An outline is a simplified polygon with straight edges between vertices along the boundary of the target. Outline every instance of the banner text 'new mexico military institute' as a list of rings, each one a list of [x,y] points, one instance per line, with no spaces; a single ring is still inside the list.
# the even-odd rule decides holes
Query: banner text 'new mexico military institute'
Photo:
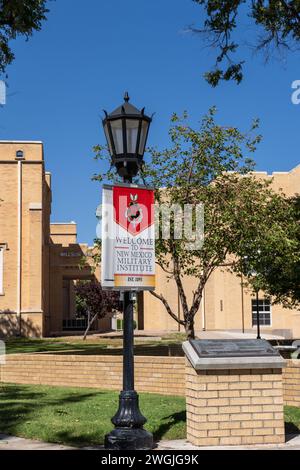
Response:
[[[103,189],[102,202],[102,255],[101,259],[102,285],[105,288],[144,290],[154,289],[155,285],[155,237],[154,214],[154,191],[149,189],[123,185],[109,186],[105,185]]]

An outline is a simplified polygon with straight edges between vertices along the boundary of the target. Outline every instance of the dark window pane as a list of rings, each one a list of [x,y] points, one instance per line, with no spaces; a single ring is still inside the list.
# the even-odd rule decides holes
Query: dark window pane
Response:
[[[122,121],[123,120],[119,119],[117,120],[111,121],[111,126],[114,143],[116,154],[122,154],[123,152],[123,136]]]
[[[136,150],[137,138],[139,125],[139,121],[138,120],[130,119],[126,119],[126,125],[127,145],[127,152],[130,153],[134,154]]]
[[[258,300],[259,320],[260,324],[263,325],[270,326],[271,324],[271,307],[270,300],[268,299],[260,299]],[[251,301],[252,307],[252,324],[253,326],[257,326],[257,303],[256,299],[252,299]]]
[[[149,124],[147,121],[143,121],[142,124],[140,140],[139,149],[139,154],[142,155],[143,155],[145,148],[146,140]]]

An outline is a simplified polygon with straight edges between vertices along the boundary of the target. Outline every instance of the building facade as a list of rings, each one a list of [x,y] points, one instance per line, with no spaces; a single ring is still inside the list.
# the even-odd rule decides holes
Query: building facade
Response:
[[[230,273],[222,268],[218,268],[211,276],[204,290],[204,295],[198,312],[195,318],[195,331],[208,330],[221,330],[252,333],[256,333],[256,296],[244,286],[244,282],[240,277]],[[269,299],[264,296],[263,292],[259,292],[259,305],[261,330],[263,334],[269,334],[288,339],[295,338],[300,338],[300,311],[295,309],[287,309],[279,305],[272,305]],[[161,330],[174,331],[179,330],[178,325],[166,312],[163,304],[149,293],[145,293],[143,300],[143,310],[140,314],[141,323],[146,330]],[[270,175],[265,172],[255,172],[256,177],[271,181],[271,187],[276,191],[282,190],[286,195],[290,197],[300,193],[300,165],[288,172],[275,172]],[[165,296],[176,313],[180,318],[181,312],[175,281],[167,280],[165,273],[157,267],[157,291]],[[193,279],[189,278],[183,281],[189,302],[191,300],[196,284]],[[263,230],[268,230],[268,227],[262,227]]]
[[[86,322],[77,319],[75,314],[74,283],[78,280],[96,279],[99,271],[93,272],[90,266],[81,267],[80,262],[88,249],[87,245],[77,243],[77,228],[75,222],[50,224],[51,204],[51,174],[45,171],[42,142],[0,142],[0,331],[3,335],[12,334],[26,336],[46,336],[84,328]],[[106,330],[110,327],[110,318],[99,321],[95,328]]]
[[[50,223],[52,193],[51,188],[51,174],[45,171],[43,148],[42,142],[11,142],[1,141],[0,146],[0,334],[5,335],[11,334],[26,336],[48,336],[83,330],[87,322],[76,315],[74,286],[77,281],[99,279],[99,268],[95,272],[89,265],[81,266],[81,260],[90,248],[85,244],[77,243],[77,223]],[[256,331],[256,302],[253,294],[244,287],[240,277],[233,275],[220,268],[214,272],[205,288],[203,300],[195,319],[195,330],[226,330],[252,332]],[[270,301],[260,292],[259,297],[260,316],[263,332],[287,338],[300,338],[300,311],[285,309],[279,305],[271,305]],[[169,316],[161,302],[152,296],[149,292],[139,293],[136,320],[138,329],[150,331],[179,331],[178,324]],[[289,196],[297,194],[300,186],[300,165],[289,172],[268,174],[264,173],[256,173],[257,177],[268,179],[272,177],[272,185],[275,190],[282,189]],[[156,279],[156,290],[165,296],[178,316],[182,315],[176,286],[174,280],[168,280],[164,272],[157,266]],[[110,317],[97,322],[94,327],[96,331],[107,331],[115,328],[116,321]],[[188,301],[191,301],[196,282],[193,278],[185,278],[184,283]]]

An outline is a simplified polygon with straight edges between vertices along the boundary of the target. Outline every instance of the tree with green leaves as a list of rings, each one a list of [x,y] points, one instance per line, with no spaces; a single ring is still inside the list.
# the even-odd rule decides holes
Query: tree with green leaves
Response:
[[[10,41],[17,38],[19,36],[23,36],[27,39],[32,35],[34,31],[38,31],[41,29],[42,23],[46,18],[48,11],[46,7],[47,0],[0,0],[0,73],[4,73],[7,67],[15,58],[10,46]]]
[[[243,78],[243,67],[245,60],[233,58],[238,55],[240,44],[246,44],[258,51],[264,51],[266,60],[278,51],[298,50],[300,38],[300,0],[192,0],[201,6],[204,18],[202,26],[191,30],[201,33],[210,46],[217,50],[216,62],[213,69],[205,74],[206,80],[213,86],[218,85],[221,80],[233,80],[240,84]],[[256,34],[255,44],[249,44]],[[253,35],[253,29],[256,25],[256,31]]]
[[[260,271],[262,277],[275,253],[281,260],[285,257],[300,259],[294,232],[296,224],[291,203],[284,195],[275,193],[270,187],[270,183],[251,175],[254,165],[251,155],[262,138],[255,133],[259,122],[254,122],[249,132],[243,133],[235,127],[224,127],[215,123],[215,109],[213,108],[202,120],[200,128],[195,129],[188,124],[186,115],[181,119],[177,115],[173,115],[170,132],[171,146],[163,150],[152,148],[148,149],[149,156],[142,169],[142,181],[155,189],[156,202],[171,207],[175,204],[183,208],[188,204],[196,207],[200,204],[204,205],[204,240],[202,246],[191,249],[185,236],[181,238],[174,236],[175,229],[170,231],[170,237],[166,239],[160,236],[156,241],[156,261],[168,278],[175,280],[184,318],[179,318],[158,285],[151,294],[162,302],[170,316],[185,328],[188,338],[194,338],[194,318],[199,309],[203,296],[203,291],[213,272],[221,267],[235,273],[241,273],[244,267],[243,262],[246,256],[252,263],[259,247],[262,253]],[[192,277],[198,282],[189,303],[184,278]],[[108,172],[94,177],[98,181],[108,180],[116,181],[117,177],[111,169]],[[96,146],[97,159],[109,159],[104,147]],[[173,214],[171,227],[175,228],[176,218]],[[195,213],[191,224],[196,227]]]
[[[240,259],[239,271],[246,276],[244,284],[255,290],[262,290],[271,297],[273,303],[279,303],[288,308],[299,308],[300,304],[300,199],[299,195],[286,199],[289,203],[287,216],[292,221],[284,229],[283,237],[279,231],[272,233],[268,229],[261,235],[267,239],[265,243],[257,244],[257,249],[252,251],[251,255]],[[285,235],[289,230],[288,243],[287,245]],[[267,251],[264,247],[268,247]]]

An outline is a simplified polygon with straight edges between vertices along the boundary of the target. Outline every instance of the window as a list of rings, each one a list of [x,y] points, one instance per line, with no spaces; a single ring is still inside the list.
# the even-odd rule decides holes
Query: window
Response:
[[[0,244],[0,295],[3,295],[4,291],[3,290],[3,265],[4,252],[4,248],[3,244],[2,247]]]
[[[260,325],[272,326],[271,325],[271,304],[269,299],[263,298],[265,299],[259,299],[258,301],[259,315]],[[252,299],[252,326],[256,326],[257,324],[257,303],[256,299]]]

